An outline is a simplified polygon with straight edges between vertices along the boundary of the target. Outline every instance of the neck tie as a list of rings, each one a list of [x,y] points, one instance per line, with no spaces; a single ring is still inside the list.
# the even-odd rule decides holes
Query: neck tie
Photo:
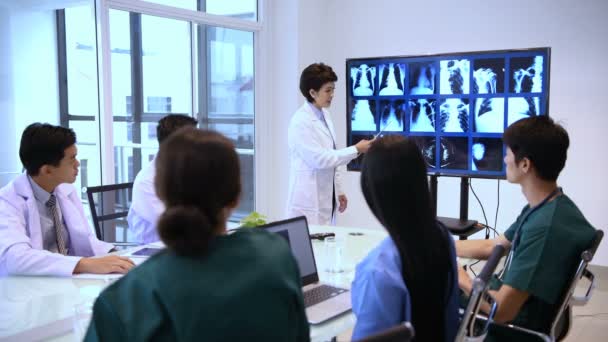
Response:
[[[59,253],[63,255],[67,255],[67,249],[64,234],[63,224],[60,219],[57,206],[56,198],[54,194],[51,194],[50,198],[46,203],[46,205],[52,215],[56,234],[56,239]]]

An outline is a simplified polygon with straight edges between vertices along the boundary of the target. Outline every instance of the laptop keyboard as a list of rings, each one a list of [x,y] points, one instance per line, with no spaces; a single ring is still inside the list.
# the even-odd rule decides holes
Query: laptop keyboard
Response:
[[[347,291],[346,289],[338,288],[326,285],[322,285],[304,292],[304,301],[305,307],[309,307],[336,296]]]

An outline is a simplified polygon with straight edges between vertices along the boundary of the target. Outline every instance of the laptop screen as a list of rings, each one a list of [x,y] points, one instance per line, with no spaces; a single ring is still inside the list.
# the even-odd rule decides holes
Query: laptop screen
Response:
[[[280,235],[287,241],[298,264],[302,280],[303,285],[307,285],[319,281],[312,246],[310,239],[307,222],[305,216],[295,218],[271,223],[260,227],[272,232]]]

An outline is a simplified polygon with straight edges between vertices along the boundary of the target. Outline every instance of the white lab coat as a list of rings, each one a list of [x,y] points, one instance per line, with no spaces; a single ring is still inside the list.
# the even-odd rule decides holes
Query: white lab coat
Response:
[[[288,131],[288,144],[290,159],[290,176],[287,203],[287,217],[304,215],[310,224],[319,224],[324,225],[332,223],[332,191],[335,183],[335,196],[344,195],[341,184],[341,174],[346,164],[351,160],[357,157],[357,149],[353,146],[341,149],[333,149],[336,138],[333,123],[327,110],[323,109],[323,113],[329,129],[323,124],[306,101],[295,113],[291,120]]]
[[[86,218],[78,193],[72,184],[62,184],[57,187],[55,192],[63,218],[70,236],[70,253],[76,256],[65,256],[58,253],[53,253],[43,249],[42,232],[40,224],[40,217],[32,189],[26,174],[19,176],[0,190],[0,276],[11,274],[65,276],[71,276],[76,265],[81,258],[104,254],[113,248],[112,244],[101,241],[97,239]]]
[[[155,173],[155,158],[139,172],[134,181],[131,206],[127,217],[129,228],[133,233],[137,242],[144,244],[160,241],[159,239],[156,227],[159,216],[164,212],[165,207],[156,194],[154,183]]]

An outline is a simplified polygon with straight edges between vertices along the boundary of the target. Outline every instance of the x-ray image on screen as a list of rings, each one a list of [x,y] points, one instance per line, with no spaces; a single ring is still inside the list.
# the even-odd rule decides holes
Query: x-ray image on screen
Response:
[[[404,100],[380,100],[380,130],[388,132],[395,131],[404,131],[404,120],[406,116],[406,109]]]
[[[439,150],[440,168],[451,169],[468,169],[468,138],[464,137],[440,137]]]
[[[358,66],[354,66],[350,68],[350,74],[352,85],[352,92],[354,96],[370,96],[374,94],[375,87],[374,89],[375,82],[374,82],[376,75],[376,66],[370,66],[367,64],[362,64]]]
[[[413,99],[409,101],[410,121],[410,132],[435,132],[436,118],[435,114],[436,100],[428,99]]]
[[[409,63],[409,75],[410,95],[424,95],[435,94],[435,82],[436,68],[434,62],[426,62],[422,63]]]
[[[405,65],[397,63],[388,63],[386,64],[380,64],[379,67],[380,80],[379,93],[380,96],[387,96],[404,95],[405,69]]]
[[[473,138],[471,151],[472,155],[471,168],[472,171],[494,171],[498,172],[503,171],[503,142],[501,138]]]
[[[539,97],[512,97],[508,99],[508,106],[507,125],[510,125],[515,122],[521,119],[544,114],[539,112]]]
[[[420,149],[423,156],[427,165],[427,167],[432,169],[436,168],[436,138],[433,136],[411,136],[410,139],[412,139]]]
[[[376,101],[374,100],[365,100],[360,99],[351,101],[350,105],[351,109],[351,131],[375,131],[376,129],[375,113],[376,109],[375,105]]]
[[[469,124],[469,99],[451,98],[440,100],[439,107],[439,115],[437,119],[439,128],[441,132],[446,132],[461,133],[468,132]]]
[[[474,61],[473,64],[474,71],[473,72],[473,93],[482,94],[504,93],[504,87],[505,58],[492,58],[490,59],[479,59]]]
[[[532,92],[535,93],[542,92],[543,74],[543,56],[536,56],[532,57],[521,57],[511,58],[510,63],[511,74],[512,76],[511,80],[512,82],[511,91],[515,93],[528,93]]]
[[[469,94],[470,92],[469,82],[470,76],[470,61],[465,59],[459,60],[448,60],[440,61],[440,94]]]
[[[475,101],[475,109],[473,121],[473,132],[488,133],[500,133],[504,132],[504,106],[505,102],[504,98],[477,98]]]

